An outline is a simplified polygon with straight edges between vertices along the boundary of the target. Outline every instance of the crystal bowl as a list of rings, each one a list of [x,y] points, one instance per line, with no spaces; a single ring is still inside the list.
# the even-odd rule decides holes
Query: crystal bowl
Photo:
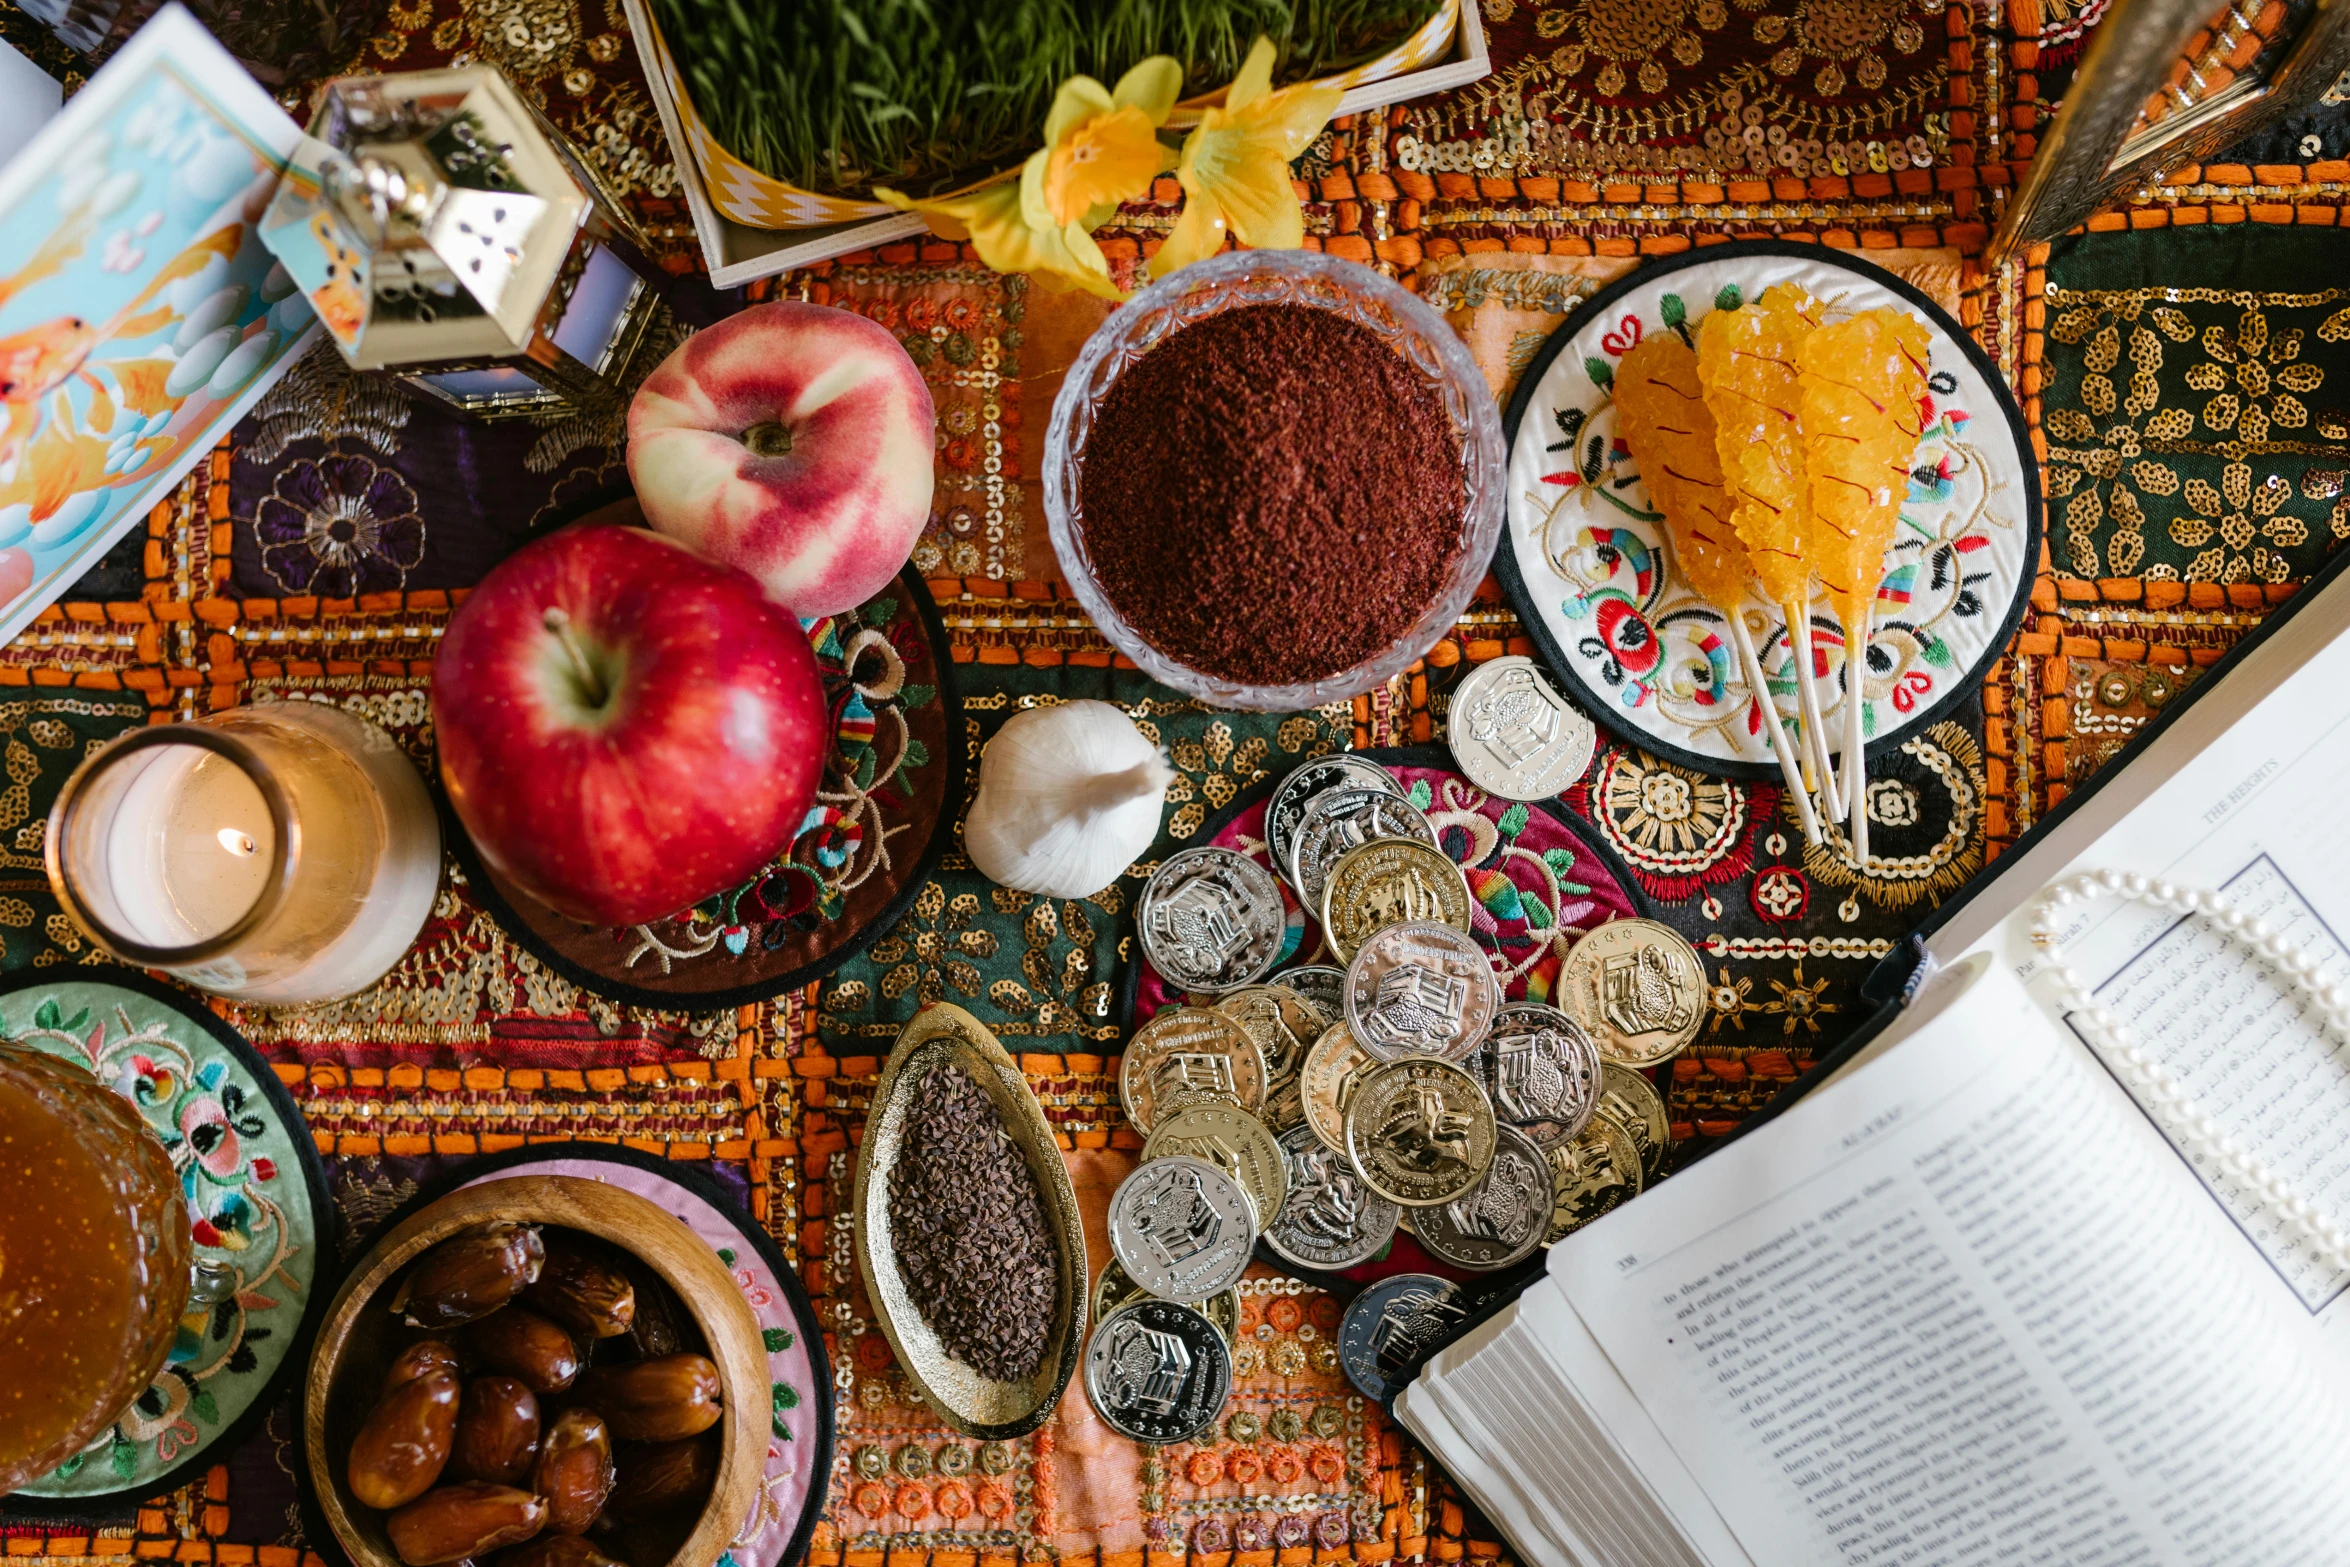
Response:
[[[1468,350],[1433,309],[1369,266],[1308,251],[1230,251],[1196,263],[1137,293],[1090,336],[1056,396],[1043,458],[1044,505],[1052,547],[1079,603],[1111,644],[1159,682],[1218,707],[1265,711],[1302,710],[1353,697],[1401,674],[1457,622],[1489,567],[1504,519],[1505,447],[1495,399]],[[1423,378],[1444,412],[1459,450],[1465,497],[1457,523],[1461,549],[1442,588],[1413,624],[1390,645],[1346,670],[1290,684],[1250,686],[1181,664],[1148,643],[1108,599],[1086,548],[1079,480],[1092,423],[1118,376],[1173,332],[1228,309],[1272,304],[1300,305],[1330,311],[1375,333]]]

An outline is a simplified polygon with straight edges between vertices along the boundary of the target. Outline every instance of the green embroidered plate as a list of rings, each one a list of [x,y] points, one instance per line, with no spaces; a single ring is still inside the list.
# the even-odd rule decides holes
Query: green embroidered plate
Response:
[[[7,1498],[10,1511],[86,1511],[92,1502],[132,1500],[186,1484],[264,1415],[302,1361],[323,1295],[315,1281],[333,1275],[331,1213],[321,1163],[301,1115],[272,1070],[240,1036],[191,997],[132,973],[107,969],[103,978],[47,974],[0,989],[0,1036],[76,1061],[133,1103],[171,1154],[193,1219],[197,1267],[233,1271],[236,1288],[217,1307],[189,1309],[164,1370],[117,1422],[58,1470]]]

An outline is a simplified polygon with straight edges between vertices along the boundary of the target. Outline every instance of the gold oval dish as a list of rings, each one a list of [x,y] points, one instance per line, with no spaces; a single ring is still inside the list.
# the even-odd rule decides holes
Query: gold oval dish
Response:
[[[1087,1318],[1087,1251],[1075,1194],[1050,1126],[1018,1063],[981,1022],[959,1007],[939,1002],[922,1010],[901,1032],[881,1074],[859,1151],[853,1200],[858,1257],[874,1312],[906,1378],[951,1426],[978,1440],[1006,1440],[1027,1434],[1044,1423],[1062,1396],[1082,1351]],[[1034,1179],[1059,1256],[1052,1325],[1038,1370],[1022,1381],[994,1380],[951,1354],[916,1305],[898,1267],[888,1211],[889,1176],[901,1150],[911,1099],[933,1065],[955,1064],[983,1088]]]

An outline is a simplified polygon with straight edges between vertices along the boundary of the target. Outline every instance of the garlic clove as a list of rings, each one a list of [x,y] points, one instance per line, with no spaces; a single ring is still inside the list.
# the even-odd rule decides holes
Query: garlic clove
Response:
[[[1107,703],[1081,699],[1016,714],[992,738],[981,757],[978,786],[965,820],[965,849],[981,873],[1009,888],[1059,897],[1088,897],[1112,883],[1157,837],[1165,794],[1175,775],[1158,749],[1119,708]]]

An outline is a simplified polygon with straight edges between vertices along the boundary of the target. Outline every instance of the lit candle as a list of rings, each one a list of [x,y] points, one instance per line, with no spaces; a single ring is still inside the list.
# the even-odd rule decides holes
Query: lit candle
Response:
[[[236,709],[199,722],[155,727],[124,736],[84,762],[61,792],[48,829],[48,865],[51,882],[70,917],[101,947],[125,961],[167,971],[213,992],[262,1003],[310,1002],[352,994],[383,976],[413,942],[432,906],[441,861],[437,817],[416,768],[382,730],[337,708],[293,702]]]

